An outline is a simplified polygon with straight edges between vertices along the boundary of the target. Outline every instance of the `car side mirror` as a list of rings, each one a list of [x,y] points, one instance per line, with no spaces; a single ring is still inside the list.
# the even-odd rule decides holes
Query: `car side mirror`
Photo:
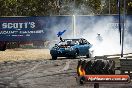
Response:
[[[55,46],[58,46],[56,43]]]

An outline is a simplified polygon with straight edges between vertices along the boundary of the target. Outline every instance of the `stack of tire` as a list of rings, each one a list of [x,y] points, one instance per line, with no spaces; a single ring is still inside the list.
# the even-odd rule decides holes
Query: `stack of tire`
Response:
[[[110,75],[115,74],[115,62],[112,60],[97,59],[93,59],[89,60],[85,59],[87,60],[79,60],[78,62],[77,71],[78,75],[80,75],[79,72],[79,70],[78,70],[81,65],[81,69],[84,69],[86,75]]]

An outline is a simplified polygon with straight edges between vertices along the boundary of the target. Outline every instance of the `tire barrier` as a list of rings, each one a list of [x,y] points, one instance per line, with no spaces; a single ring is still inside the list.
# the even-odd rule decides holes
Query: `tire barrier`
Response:
[[[0,43],[0,51],[5,51],[7,46],[7,44],[6,43],[2,43],[1,45]]]
[[[83,76],[84,74],[85,72],[85,75],[103,75],[107,74],[108,75],[115,74],[115,62],[112,60],[108,60],[98,59],[86,60],[88,59],[84,60],[80,60],[78,61],[77,72],[78,76],[82,76],[82,73],[81,73],[84,69]]]

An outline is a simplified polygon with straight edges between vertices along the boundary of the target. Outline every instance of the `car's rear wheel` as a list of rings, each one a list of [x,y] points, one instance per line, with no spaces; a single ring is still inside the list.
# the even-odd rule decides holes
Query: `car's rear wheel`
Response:
[[[57,58],[57,56],[52,56],[52,60],[56,60]]]
[[[91,54],[88,50],[88,54],[85,56],[88,58],[92,57],[91,56]]]

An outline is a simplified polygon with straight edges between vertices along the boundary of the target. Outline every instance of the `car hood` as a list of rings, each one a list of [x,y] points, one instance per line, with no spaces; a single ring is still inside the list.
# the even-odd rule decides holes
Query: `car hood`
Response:
[[[57,47],[62,48],[69,48],[75,45],[61,45]]]
[[[55,46],[51,49],[56,48],[56,49],[63,48],[70,48],[74,46],[75,45],[69,45],[71,46],[67,45],[59,45]]]

